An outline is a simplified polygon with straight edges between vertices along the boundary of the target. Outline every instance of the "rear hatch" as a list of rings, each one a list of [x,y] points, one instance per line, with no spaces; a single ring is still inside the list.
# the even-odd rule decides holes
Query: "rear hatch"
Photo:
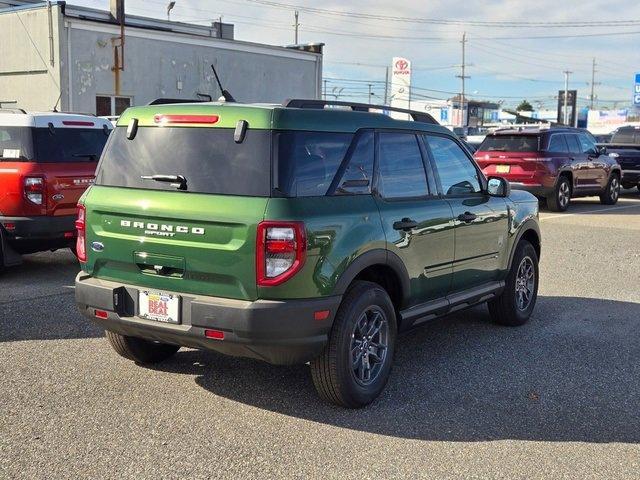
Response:
[[[247,120],[247,108],[209,106],[198,106],[194,112],[184,106],[135,109],[122,119],[112,135],[98,169],[96,183],[85,196],[87,261],[85,270],[95,277],[166,291],[252,300],[257,297],[255,262],[256,226],[263,218],[271,190],[271,135],[269,130],[248,128],[242,141],[233,132],[238,120]],[[139,123],[134,136],[126,133],[132,117]],[[179,108],[180,114],[171,115]]]
[[[524,183],[531,182],[538,172],[544,170],[543,164],[538,160],[539,144],[539,136],[534,134],[498,134],[487,136],[476,152],[474,157],[485,175],[501,176],[512,182],[520,182]]]
[[[85,190],[93,181],[97,163],[108,137],[109,132],[99,128],[76,127],[2,126],[0,130],[0,160],[4,177],[3,183],[6,198],[3,197],[3,212],[8,215],[21,216],[75,216],[77,202]]]

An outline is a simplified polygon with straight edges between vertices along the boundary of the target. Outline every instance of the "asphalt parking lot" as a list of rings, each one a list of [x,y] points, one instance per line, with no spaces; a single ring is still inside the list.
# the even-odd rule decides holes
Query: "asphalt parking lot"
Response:
[[[542,213],[543,250],[539,299],[531,322],[517,329],[491,325],[484,306],[431,323],[399,341],[393,375],[382,397],[367,409],[352,411],[325,405],[317,398],[306,366],[274,367],[256,362],[187,349],[155,368],[142,368],[117,356],[103,339],[101,331],[81,318],[75,309],[72,284],[78,266],[68,252],[30,255],[23,266],[0,275],[0,478],[273,478],[277,477],[354,478],[639,478],[640,466],[640,195],[627,191],[615,207],[602,207],[595,198],[575,201],[568,214]]]

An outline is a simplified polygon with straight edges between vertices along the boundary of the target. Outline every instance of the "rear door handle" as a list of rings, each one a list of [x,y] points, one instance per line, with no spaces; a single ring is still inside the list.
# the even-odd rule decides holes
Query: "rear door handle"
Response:
[[[458,220],[466,223],[470,223],[471,222],[477,218],[477,215],[474,214],[470,212],[466,212],[458,216]]]
[[[407,231],[417,227],[418,223],[415,221],[408,218],[404,218],[400,221],[397,221],[393,223],[393,228],[396,230],[402,230]]]

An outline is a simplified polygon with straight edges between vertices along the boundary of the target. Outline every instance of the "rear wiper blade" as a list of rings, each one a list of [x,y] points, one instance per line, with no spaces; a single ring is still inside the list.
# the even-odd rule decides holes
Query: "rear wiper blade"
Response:
[[[174,187],[180,190],[187,190],[187,179],[182,175],[167,175],[160,174],[156,175],[142,175],[141,178],[145,180],[152,180],[160,182],[170,183],[172,187]]]
[[[88,158],[91,160],[97,160],[98,156],[98,154],[94,153],[77,153],[72,155],[73,157],[77,157]]]

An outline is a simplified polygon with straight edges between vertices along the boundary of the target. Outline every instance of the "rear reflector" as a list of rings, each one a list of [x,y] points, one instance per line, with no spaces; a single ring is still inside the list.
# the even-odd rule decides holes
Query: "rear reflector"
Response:
[[[76,232],[64,232],[64,238],[74,238],[76,234],[74,233]]]
[[[205,336],[205,337],[218,340],[223,340],[225,335],[223,331],[206,329],[204,332]]]
[[[14,231],[16,227],[15,223],[10,223],[8,222],[3,224],[5,229],[8,231]]]
[[[62,122],[62,124],[68,126],[95,126],[94,122],[88,121],[76,121],[66,120]]]
[[[314,319],[320,321],[325,320],[329,317],[330,313],[330,311],[328,310],[324,310],[320,311],[316,311],[314,314]]]
[[[164,124],[213,124],[219,121],[219,115],[173,115],[155,114],[154,119],[155,123]]]
[[[107,319],[108,317],[108,312],[103,310],[97,310],[97,308],[94,312],[96,318],[103,319]]]

